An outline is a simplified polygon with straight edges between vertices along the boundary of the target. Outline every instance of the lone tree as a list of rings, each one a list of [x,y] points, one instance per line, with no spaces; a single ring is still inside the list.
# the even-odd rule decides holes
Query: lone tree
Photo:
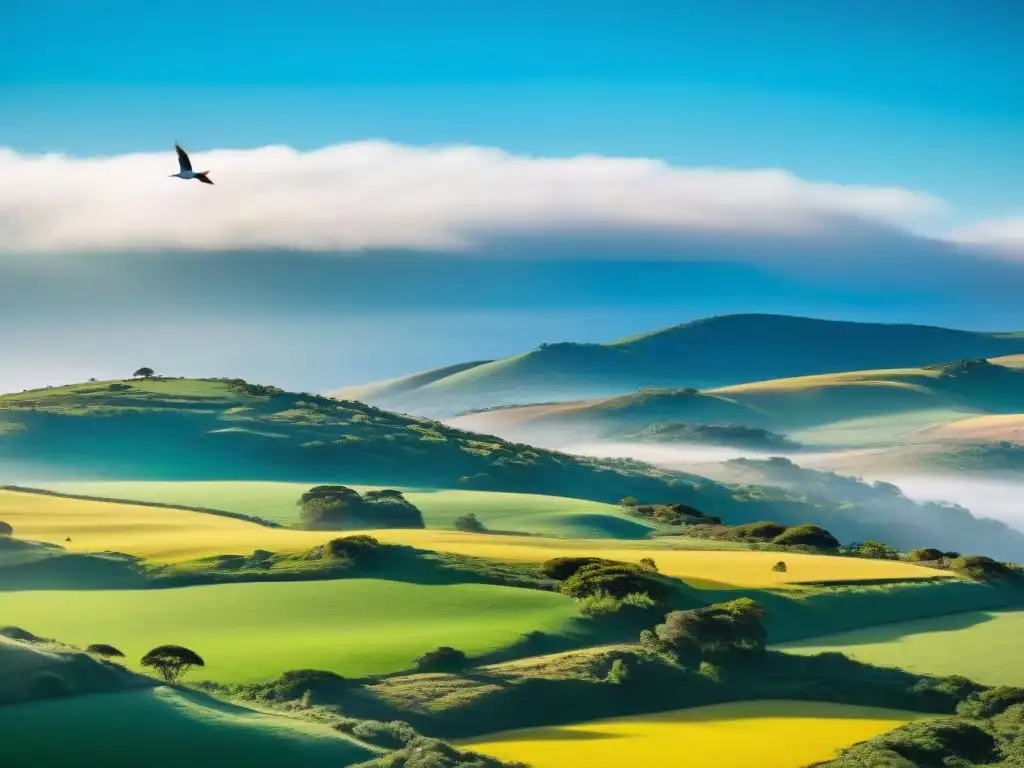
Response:
[[[205,666],[203,659],[192,650],[180,646],[170,645],[164,645],[153,649],[144,656],[141,661],[142,666],[153,668],[166,683],[175,683],[180,680],[182,676],[192,668]]]
[[[155,373],[153,369],[148,367],[142,367],[134,372],[133,377],[141,377],[147,379],[153,377]]]
[[[475,513],[469,512],[456,518],[454,522],[454,527],[459,531],[481,533],[487,531],[486,527],[477,517]]]
[[[13,536],[13,527],[9,524],[3,521],[0,521],[0,537],[4,538],[8,538]]]
[[[118,657],[122,658],[126,655],[115,647],[107,644],[94,644],[87,646],[86,651],[93,654],[107,658],[111,658]]]
[[[779,561],[772,566],[772,571],[777,572],[787,572],[787,566],[785,561]]]

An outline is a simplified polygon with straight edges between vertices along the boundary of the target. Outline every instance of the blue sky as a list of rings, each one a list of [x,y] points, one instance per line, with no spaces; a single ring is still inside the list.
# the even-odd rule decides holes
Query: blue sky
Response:
[[[464,141],[520,152],[561,155],[588,152],[659,157],[675,163],[783,167],[810,178],[922,188],[956,202],[961,215],[1004,216],[1024,199],[1024,100],[1019,95],[1024,62],[1024,7],[1016,0],[816,0],[668,2],[434,0],[248,2],[178,2],[170,6],[121,0],[19,0],[0,8],[0,141],[18,149],[108,153],[163,148],[171,138],[202,147],[283,144],[306,148],[376,136],[409,143]]]
[[[0,4],[0,145],[23,155],[44,152],[111,157],[137,152],[164,152],[178,139],[195,152],[287,145],[301,151],[372,138],[413,146],[456,143],[499,148],[515,157],[649,157],[678,167],[778,168],[812,181],[925,192],[946,202],[943,229],[1024,214],[1024,6],[1017,0],[711,0],[700,2],[412,0],[146,3],[124,0],[13,0]],[[259,262],[170,256],[125,260],[26,261],[0,253],[0,323],[32,321],[32,333],[0,338],[1,390],[121,370],[160,339],[159,369],[245,375],[298,388],[326,388],[468,359],[501,355],[562,338],[597,341],[720,312],[771,311],[857,319],[926,322],[976,328],[1024,328],[1024,310],[1013,292],[1024,289],[1024,267],[954,260],[942,246],[912,236],[870,240],[869,261],[835,257],[835,242],[797,265],[759,262],[761,253],[786,249],[772,239],[745,240],[716,262],[690,242],[666,263],[643,240],[619,242],[617,254],[597,261],[532,259],[554,243],[528,246],[525,263],[494,263],[482,251],[455,259],[433,254],[414,265],[369,257],[345,263],[276,249]],[[16,216],[52,182],[33,166],[23,164],[19,182],[0,178],[0,243],[25,233]],[[76,205],[108,191],[74,178],[31,226],[47,234],[64,205],[69,222],[95,216]],[[154,191],[131,191],[158,216],[186,192],[157,167]],[[222,171],[230,158],[210,155],[219,201],[235,193]],[[303,343],[336,348],[336,356],[303,353]],[[209,338],[219,338],[231,351],[203,349]],[[108,211],[122,212],[125,201],[109,198]],[[5,221],[4,183],[12,201]]]

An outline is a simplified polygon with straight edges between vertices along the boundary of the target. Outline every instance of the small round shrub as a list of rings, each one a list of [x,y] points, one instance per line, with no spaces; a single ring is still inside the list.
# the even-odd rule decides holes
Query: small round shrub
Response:
[[[468,667],[468,659],[463,651],[446,646],[442,646],[421,656],[415,660],[416,668],[421,672],[458,672]]]
[[[933,548],[918,548],[907,553],[906,559],[911,562],[920,562],[937,561],[943,558],[945,554],[941,551]]]
[[[839,547],[839,542],[830,532],[816,525],[810,524],[802,524],[788,528],[772,540],[774,544],[785,546],[801,545],[821,549],[835,549]]]
[[[481,533],[488,531],[486,527],[477,517],[475,513],[470,512],[460,516],[455,519],[453,524],[455,529],[466,532]]]

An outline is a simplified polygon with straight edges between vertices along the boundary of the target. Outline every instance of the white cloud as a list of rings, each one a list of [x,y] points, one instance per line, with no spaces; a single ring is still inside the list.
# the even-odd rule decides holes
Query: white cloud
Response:
[[[890,187],[852,186],[807,181],[782,170],[740,170],[674,167],[656,160],[585,156],[564,159],[512,155],[495,149],[465,146],[420,148],[367,140],[303,152],[284,147],[192,153],[196,170],[210,170],[214,187],[167,177],[177,169],[174,151],[93,158],[22,155],[0,147],[0,250],[15,252],[278,248],[314,250],[352,250],[377,247],[463,249],[486,245],[491,237],[618,229],[682,236],[800,238],[841,237],[853,230],[909,230],[942,207],[940,201],[916,191]]]
[[[950,236],[951,240],[968,245],[979,246],[991,251],[1011,256],[1024,256],[1024,218],[1007,218],[982,221],[954,232]]]

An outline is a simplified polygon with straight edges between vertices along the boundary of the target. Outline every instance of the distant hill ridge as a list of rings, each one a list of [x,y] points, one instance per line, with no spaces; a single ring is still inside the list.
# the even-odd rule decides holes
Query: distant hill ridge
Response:
[[[566,342],[543,344],[532,351],[499,360],[470,362],[329,393],[334,396],[357,399],[382,407],[444,419],[474,409],[520,403],[612,397],[648,388],[715,388],[748,382],[847,371],[928,366],[965,358],[986,358],[1024,353],[1024,333],[963,331],[923,325],[867,323],[765,314],[736,314],[711,317],[602,344]]]

